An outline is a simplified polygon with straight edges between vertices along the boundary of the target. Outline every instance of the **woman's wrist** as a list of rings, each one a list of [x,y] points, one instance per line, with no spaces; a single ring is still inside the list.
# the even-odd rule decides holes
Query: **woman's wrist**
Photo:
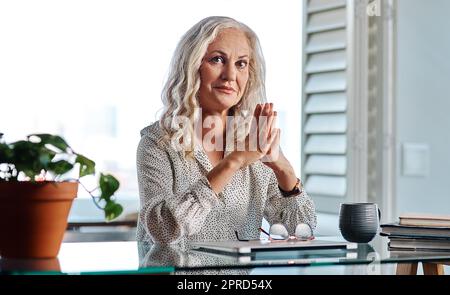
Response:
[[[285,157],[280,155],[280,159],[276,165],[273,165],[272,170],[273,170],[278,182],[280,188],[285,191],[291,191],[294,187],[298,179],[293,168],[292,167]]]
[[[268,163],[270,164],[268,166],[273,170],[276,175],[280,175],[285,174],[287,170],[291,170],[291,166],[289,162],[284,156],[281,152],[278,159],[278,160],[272,163]]]

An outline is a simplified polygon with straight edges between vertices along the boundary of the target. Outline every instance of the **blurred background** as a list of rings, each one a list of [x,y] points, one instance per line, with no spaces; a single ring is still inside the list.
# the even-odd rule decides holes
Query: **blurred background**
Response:
[[[116,196],[125,207],[125,216],[138,210],[138,192],[135,162],[136,150],[140,137],[140,130],[158,119],[162,106],[160,96],[173,52],[181,36],[193,25],[205,17],[213,15],[231,16],[249,25],[259,36],[267,62],[267,99],[274,102],[280,114],[279,124],[287,131],[287,121],[294,136],[287,134],[283,139],[283,147],[300,174],[301,62],[302,6],[300,1],[290,0],[280,2],[255,0],[218,2],[205,0],[183,1],[179,0],[157,1],[45,1],[0,1],[0,98],[1,102],[0,127],[6,141],[19,140],[28,134],[40,132],[61,134],[73,148],[96,162],[98,170],[109,171],[120,180],[121,186]],[[96,209],[86,193],[82,190],[72,209],[70,220],[88,220],[103,219],[102,212]],[[268,22],[268,18],[276,20]]]

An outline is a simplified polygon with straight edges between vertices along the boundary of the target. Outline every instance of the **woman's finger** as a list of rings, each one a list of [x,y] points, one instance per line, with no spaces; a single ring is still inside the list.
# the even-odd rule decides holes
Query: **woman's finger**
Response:
[[[264,105],[262,104],[257,104],[256,108],[255,109],[254,116],[253,120],[254,119],[256,123],[256,126],[259,126],[259,123],[260,119],[259,121],[261,114],[262,114]]]
[[[263,108],[261,114],[259,121],[258,129],[259,129],[258,135],[260,139],[259,141],[260,149],[265,152],[268,148],[269,142],[268,142],[271,131],[273,124],[274,117],[273,114],[273,103],[266,103]]]
[[[264,111],[263,116],[267,116],[267,117],[271,115],[272,114],[273,104],[274,103],[267,103],[266,102]]]
[[[277,120],[278,116],[277,118],[277,111],[273,111],[272,114],[272,119],[270,123],[271,123],[270,126],[270,130],[274,129],[276,128]]]
[[[257,118],[260,116],[261,110],[261,104],[257,104],[254,111],[254,117]]]
[[[265,154],[261,161],[264,162],[273,162],[278,160],[279,154],[280,133],[280,129],[276,128],[273,132],[273,135],[269,142],[270,145],[269,148]]]
[[[274,125],[276,118],[275,114],[272,114],[267,117],[266,125],[264,127],[264,132],[265,130],[264,136],[268,138],[271,134],[274,127]]]
[[[272,142],[271,149],[271,153],[270,155],[273,161],[277,161],[279,157],[280,151],[280,143],[281,133],[281,129],[277,128],[276,130],[277,130],[276,134],[274,137],[274,141]]]
[[[276,126],[277,116],[277,112],[275,111],[273,111],[273,105],[271,102],[270,106],[270,110],[269,115],[267,119],[266,133],[265,136],[268,137],[272,132],[272,128],[273,130]]]

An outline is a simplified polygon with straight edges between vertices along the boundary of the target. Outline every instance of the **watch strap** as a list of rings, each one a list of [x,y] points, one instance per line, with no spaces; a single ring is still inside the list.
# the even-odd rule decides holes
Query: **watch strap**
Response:
[[[281,193],[282,193],[283,197],[289,197],[301,194],[302,190],[303,190],[303,186],[300,179],[298,178],[297,177],[297,181],[294,187],[291,191],[285,191],[279,186],[278,186]]]

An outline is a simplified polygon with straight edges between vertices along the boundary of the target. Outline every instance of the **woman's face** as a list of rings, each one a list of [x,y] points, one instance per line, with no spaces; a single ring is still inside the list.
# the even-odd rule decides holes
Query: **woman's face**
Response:
[[[250,46],[247,38],[243,32],[237,29],[229,28],[221,31],[216,38],[208,47],[200,68],[200,75],[201,83],[199,91],[199,103],[201,108],[205,111],[212,113],[223,113],[228,110],[239,102],[245,90],[249,75]]]

